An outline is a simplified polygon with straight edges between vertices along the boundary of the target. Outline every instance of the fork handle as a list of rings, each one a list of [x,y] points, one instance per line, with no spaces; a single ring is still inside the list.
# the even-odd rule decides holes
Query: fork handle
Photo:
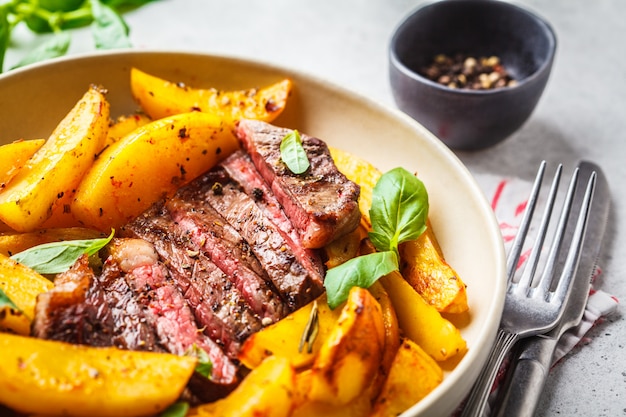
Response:
[[[516,352],[521,352],[509,378],[509,383],[499,403],[497,417],[530,417],[534,416],[537,405],[545,387],[546,379],[552,364],[552,360],[558,341],[558,337],[548,337],[544,338],[532,337],[523,341]],[[510,383],[515,380],[515,384]]]
[[[487,362],[470,392],[463,410],[461,417],[479,417],[483,414],[490,393],[502,362],[512,347],[519,339],[518,333],[512,333],[504,329],[499,329],[496,340],[489,354]]]

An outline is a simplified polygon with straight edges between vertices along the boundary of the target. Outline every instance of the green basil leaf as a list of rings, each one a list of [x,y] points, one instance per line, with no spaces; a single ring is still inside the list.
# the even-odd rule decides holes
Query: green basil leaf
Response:
[[[302,174],[309,168],[310,164],[306,152],[303,147],[301,137],[298,131],[294,130],[285,136],[282,140],[280,146],[281,158],[293,174]]]
[[[352,287],[356,286],[364,288],[368,288],[377,280],[381,277],[399,269],[398,264],[398,258],[396,253],[392,251],[383,251],[357,257],[327,271],[324,283],[326,289],[328,305],[333,309],[346,300]]]
[[[92,10],[94,20],[91,26],[96,48],[103,49],[128,48],[132,45],[128,36],[130,30],[121,16],[114,9],[109,6],[104,4],[98,0],[91,0]]]
[[[21,311],[17,305],[9,298],[3,290],[4,289],[0,288],[0,312],[7,308],[17,311]]]
[[[8,12],[6,7],[0,7],[0,74],[3,70],[4,59],[9,43],[11,31],[11,27],[8,18]]]
[[[398,251],[398,245],[403,242],[416,239],[421,235],[426,228],[426,223],[429,207],[427,190],[421,180],[403,168],[395,168],[382,175],[373,190],[372,205],[369,213],[371,219],[373,231],[369,233],[369,237],[374,246],[380,251]]]
[[[182,401],[178,401],[171,405],[158,416],[161,417],[185,417],[189,409],[189,403]]]
[[[198,358],[198,362],[195,368],[196,372],[207,378],[210,378],[212,371],[212,363],[206,352],[202,349],[197,348],[196,354]]]
[[[14,68],[23,66],[49,59],[65,55],[69,47],[71,39],[70,35],[66,32],[57,32],[49,39],[34,49],[21,60]]]
[[[48,243],[36,246],[11,256],[14,260],[33,269],[40,274],[55,274],[67,271],[77,260],[77,259],[84,254],[91,256],[95,254],[110,242],[114,235],[114,229],[107,238],[83,240],[76,240]]]

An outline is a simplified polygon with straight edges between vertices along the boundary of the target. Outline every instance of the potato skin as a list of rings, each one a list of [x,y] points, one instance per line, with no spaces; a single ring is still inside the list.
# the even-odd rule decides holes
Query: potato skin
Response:
[[[230,123],[245,118],[271,122],[281,114],[285,107],[292,88],[292,83],[288,78],[263,88],[233,91],[221,91],[213,88],[209,89],[194,88],[157,77],[146,73],[136,68],[131,68],[131,92],[135,100],[147,115],[154,120],[186,112],[197,111],[210,113]]]
[[[14,410],[26,414],[105,417],[121,416],[132,417],[158,414],[175,401],[181,394],[196,365],[196,358],[158,353],[121,350],[114,348],[97,348],[0,333],[0,402]]]
[[[54,208],[63,197],[71,194],[102,148],[106,139],[109,122],[109,104],[102,89],[92,86],[58,125],[46,141],[23,166],[0,193],[0,220],[15,230],[24,232],[33,230],[43,223],[52,213]]]
[[[197,112],[191,112],[160,119],[140,127],[106,148],[84,177],[78,187],[71,208],[73,215],[84,224],[106,232],[122,225],[134,218],[160,199],[173,193],[180,187],[188,183],[215,165],[238,148],[239,144],[233,133],[224,121],[209,114]]]

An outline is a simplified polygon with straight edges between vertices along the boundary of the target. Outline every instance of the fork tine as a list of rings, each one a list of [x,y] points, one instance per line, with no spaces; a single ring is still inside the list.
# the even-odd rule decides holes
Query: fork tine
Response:
[[[536,238],[530,255],[521,277],[516,286],[518,291],[528,292],[529,287],[532,285],[537,268],[548,229],[558,190],[563,168],[562,164],[559,164],[554,175],[547,201],[545,207],[544,212]]]
[[[572,206],[580,169],[576,168],[572,175],[567,193],[562,208],[557,229],[553,238],[548,257],[542,274],[536,288],[533,288],[532,295],[543,295],[547,294],[551,286],[554,275],[554,271],[556,266],[556,261],[564,239],[563,238],[570,214]]]
[[[536,176],[519,228],[514,241],[511,247],[507,260],[507,278],[509,282],[511,282],[515,274],[524,244],[530,225],[532,217],[534,213],[545,171],[546,166],[546,162],[544,159],[541,163]]]
[[[578,261],[580,258],[591,207],[591,203],[595,189],[597,175],[595,170],[591,175],[587,184],[585,195],[577,221],[575,230],[562,274],[556,288],[549,301],[557,300],[560,301],[564,300],[571,288],[571,282],[577,271]],[[561,310],[561,315],[564,313]]]

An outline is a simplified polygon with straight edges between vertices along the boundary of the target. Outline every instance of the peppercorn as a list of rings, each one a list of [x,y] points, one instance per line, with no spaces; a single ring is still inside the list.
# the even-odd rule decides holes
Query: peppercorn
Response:
[[[456,88],[478,90],[487,90],[491,89],[516,86],[517,82],[506,70],[497,56],[482,57],[478,58],[461,54],[457,54],[452,57],[443,54],[439,54],[434,57],[431,64],[421,69],[420,74],[429,79],[450,88]]]

